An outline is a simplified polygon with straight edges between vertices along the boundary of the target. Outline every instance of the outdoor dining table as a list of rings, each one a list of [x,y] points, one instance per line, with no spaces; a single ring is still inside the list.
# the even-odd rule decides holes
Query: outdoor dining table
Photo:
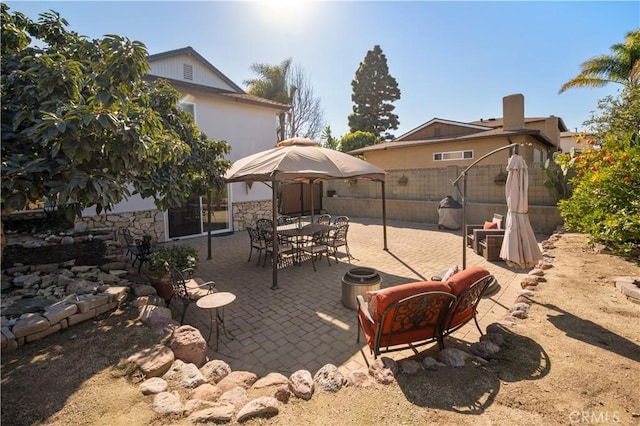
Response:
[[[318,223],[310,223],[303,226],[297,227],[298,226],[293,227],[290,225],[277,226],[277,234],[290,240],[294,246],[296,260],[299,265],[301,257],[300,255],[302,246],[307,243],[310,238],[317,232],[336,230],[336,226]]]

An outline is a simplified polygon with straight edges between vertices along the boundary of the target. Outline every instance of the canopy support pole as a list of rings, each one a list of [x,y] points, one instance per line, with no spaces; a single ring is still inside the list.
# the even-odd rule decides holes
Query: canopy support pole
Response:
[[[278,200],[277,195],[277,185],[274,177],[272,180],[272,237],[273,240],[272,243],[273,244],[272,251],[272,285],[271,289],[274,290],[278,289],[278,282],[277,273],[278,261],[279,255],[278,250],[277,219],[278,212],[277,203]],[[266,251],[265,254],[266,257]]]
[[[381,181],[382,187],[381,186],[382,192],[382,208],[383,230],[383,237],[384,245],[383,249],[388,252],[387,239],[386,214],[386,204],[385,185],[385,181]]]
[[[505,149],[514,149],[517,153],[520,143],[511,143],[511,144],[498,148],[486,154],[475,161],[472,164],[462,171],[460,175],[451,183],[455,186],[461,178],[463,181],[463,187],[462,204],[463,210],[462,233],[462,270],[466,269],[466,251],[467,247],[466,222],[467,187],[467,174],[469,170],[481,161],[490,156]]]

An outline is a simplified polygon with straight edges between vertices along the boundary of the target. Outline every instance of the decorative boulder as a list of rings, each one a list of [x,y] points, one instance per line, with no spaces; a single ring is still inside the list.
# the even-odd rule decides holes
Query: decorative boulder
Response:
[[[194,364],[198,367],[203,366],[206,361],[207,345],[206,341],[202,336],[199,330],[189,325],[185,325],[175,329],[168,343],[168,347],[173,350],[176,358],[188,363]]]

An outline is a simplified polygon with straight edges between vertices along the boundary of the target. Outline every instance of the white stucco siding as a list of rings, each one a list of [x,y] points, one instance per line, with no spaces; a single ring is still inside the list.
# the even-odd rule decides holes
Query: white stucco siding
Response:
[[[209,138],[217,140],[224,140],[232,147],[228,159],[232,162],[243,157],[272,148],[277,144],[276,125],[277,115],[276,110],[242,103],[229,101],[212,96],[188,96],[196,105],[196,122],[198,126]],[[271,199],[271,189],[263,183],[255,183],[249,190],[243,182],[232,185],[231,199],[235,202]]]
[[[144,211],[157,209],[156,208],[153,197],[143,198],[137,194],[132,196],[126,201],[117,204],[107,213],[114,213],[114,214],[131,212],[136,211]],[[83,211],[83,216],[96,216],[96,210],[94,206]],[[104,210],[101,214],[105,214]]]
[[[156,60],[150,63],[150,69],[148,73],[150,75],[167,78],[208,86],[233,91],[237,90],[232,87],[193,56],[185,54],[178,56]],[[184,63],[192,66],[193,76],[192,80],[185,79],[184,70]]]

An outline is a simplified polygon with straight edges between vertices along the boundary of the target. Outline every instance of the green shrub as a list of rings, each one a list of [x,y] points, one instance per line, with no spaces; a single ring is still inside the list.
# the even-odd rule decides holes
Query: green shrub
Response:
[[[181,270],[187,268],[194,268],[197,266],[198,258],[197,252],[195,248],[187,245],[180,245],[179,244],[160,248],[151,253],[149,263],[149,269],[156,272],[161,272],[165,270],[165,263],[176,267]]]
[[[615,252],[628,255],[635,255],[640,248],[640,141],[637,136],[632,135],[622,138],[608,137],[598,149],[592,140],[587,140],[585,149],[574,160],[572,166],[576,171],[576,176],[571,182],[575,188],[571,198],[560,201],[558,205],[567,228],[590,235],[592,242],[602,243]]]

